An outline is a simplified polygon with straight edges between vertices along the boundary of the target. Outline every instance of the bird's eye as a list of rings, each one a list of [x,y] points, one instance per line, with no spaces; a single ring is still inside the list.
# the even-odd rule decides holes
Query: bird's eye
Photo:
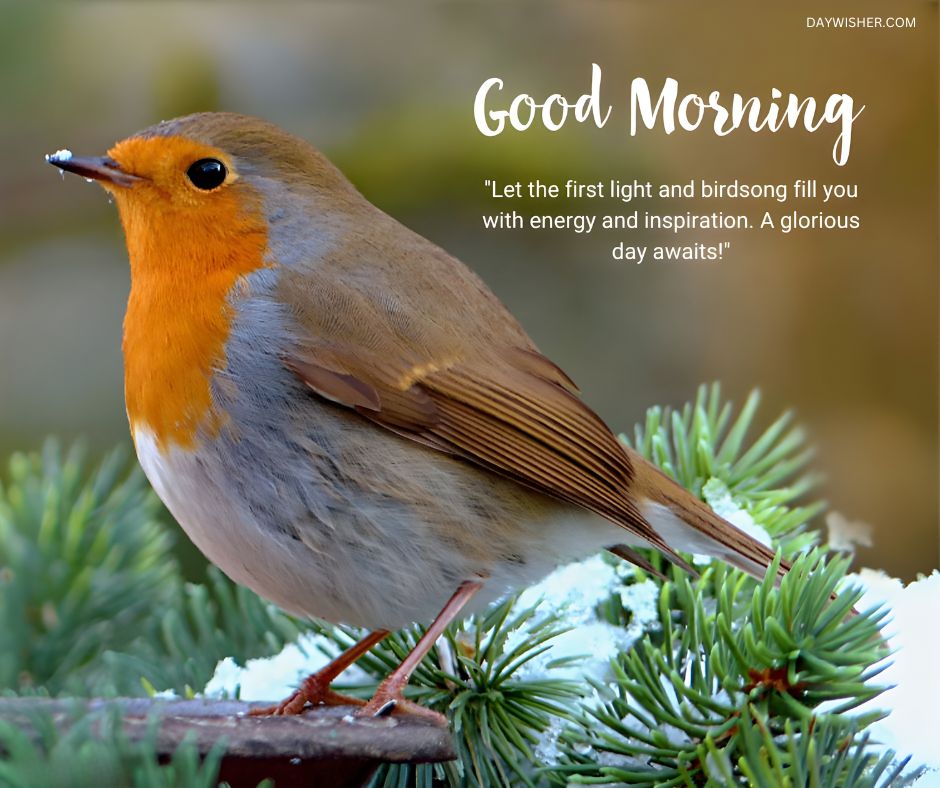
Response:
[[[191,165],[187,171],[188,178],[197,188],[208,191],[219,187],[225,180],[227,171],[223,163],[216,159],[206,158],[197,161]]]

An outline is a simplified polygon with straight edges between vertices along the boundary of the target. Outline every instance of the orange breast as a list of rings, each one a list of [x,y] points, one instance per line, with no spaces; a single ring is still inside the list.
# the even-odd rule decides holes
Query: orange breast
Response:
[[[225,365],[225,348],[234,315],[229,296],[244,276],[264,266],[268,235],[260,209],[247,190],[232,188],[197,210],[164,210],[146,200],[118,200],[131,263],[132,285],[124,327],[125,397],[132,433],[144,427],[153,435],[161,451],[173,445],[193,449],[200,428],[212,435],[223,425],[226,415],[212,402],[211,374]]]

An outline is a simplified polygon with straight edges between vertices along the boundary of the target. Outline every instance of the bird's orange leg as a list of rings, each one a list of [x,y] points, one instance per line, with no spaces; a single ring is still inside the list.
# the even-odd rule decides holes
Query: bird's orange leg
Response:
[[[332,691],[330,687],[332,681],[348,667],[386,637],[390,633],[381,629],[371,633],[331,661],[324,667],[306,678],[298,689],[287,698],[278,704],[262,708],[253,709],[249,712],[249,716],[275,716],[300,714],[308,702],[314,705],[322,704],[329,705],[364,705],[364,701]]]
[[[378,687],[371,700],[355,712],[357,717],[383,716],[394,711],[401,711],[426,718],[439,725],[446,725],[446,718],[442,715],[404,698],[403,692],[413,672],[427,654],[446,628],[475,593],[482,587],[482,582],[463,582],[413,649],[403,661]]]

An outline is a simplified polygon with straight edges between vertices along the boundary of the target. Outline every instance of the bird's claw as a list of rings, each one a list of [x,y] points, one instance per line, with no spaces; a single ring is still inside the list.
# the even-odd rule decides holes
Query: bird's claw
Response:
[[[380,686],[373,698],[355,712],[355,717],[361,719],[366,718],[383,718],[392,715],[406,715],[423,719],[439,727],[448,727],[448,720],[444,715],[405,698],[399,693],[384,692]]]
[[[300,687],[280,703],[250,710],[249,716],[261,717],[274,716],[295,716],[301,714],[309,703],[311,706],[322,705],[334,706],[341,705],[351,705],[360,706],[364,705],[365,701],[333,691],[316,673],[306,679]]]

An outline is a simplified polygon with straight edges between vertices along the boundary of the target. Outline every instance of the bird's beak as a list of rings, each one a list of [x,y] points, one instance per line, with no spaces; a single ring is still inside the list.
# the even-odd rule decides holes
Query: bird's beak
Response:
[[[124,171],[117,162],[109,157],[73,157],[69,151],[59,151],[46,157],[47,162],[58,168],[86,178],[101,181],[104,186],[111,185],[122,187],[130,187],[144,179],[139,176]]]

